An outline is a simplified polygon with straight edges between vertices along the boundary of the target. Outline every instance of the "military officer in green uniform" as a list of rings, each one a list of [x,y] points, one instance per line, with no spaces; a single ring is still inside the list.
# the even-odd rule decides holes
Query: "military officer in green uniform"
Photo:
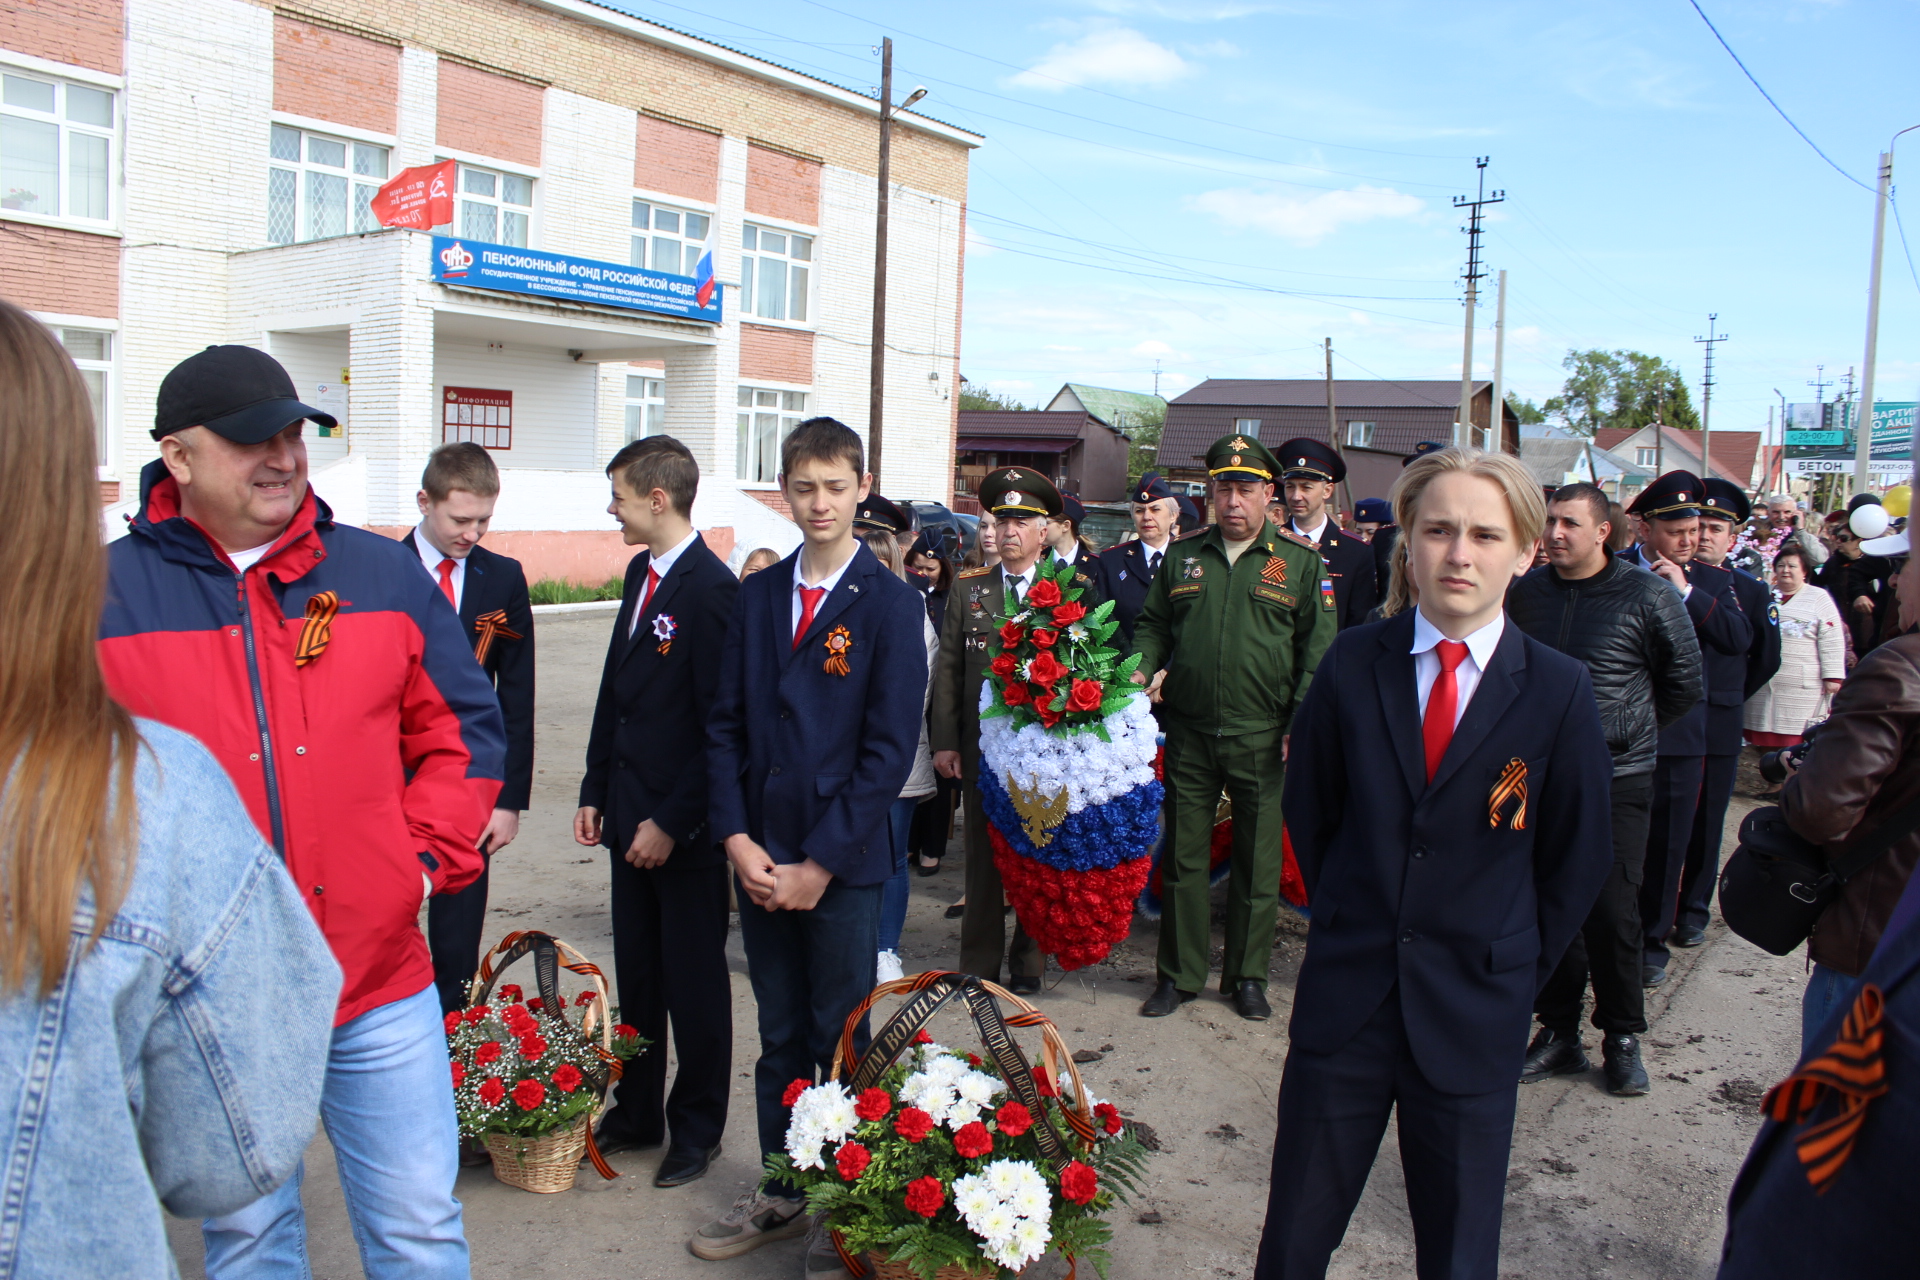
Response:
[[[1065,507],[1060,492],[1042,473],[1025,467],[1005,467],[986,475],[977,490],[982,507],[995,517],[999,564],[960,573],[948,600],[930,699],[930,741],[935,769],[945,777],[963,779],[966,903],[961,926],[960,971],[998,981],[1004,954],[1010,976],[1009,989],[1023,995],[1038,992],[1046,959],[1016,920],[1010,950],[1006,940],[1002,885],[986,831],[987,821],[978,793],[980,692],[1009,594],[1021,598],[1036,579],[1036,565],[1047,553],[1048,518],[1059,519]],[[1090,577],[1081,572],[1072,580],[1083,592],[1078,601],[1092,610],[1101,600]]]
[[[1283,536],[1266,515],[1281,466],[1257,438],[1236,434],[1220,439],[1206,453],[1219,523],[1173,542],[1134,627],[1134,650],[1142,655],[1137,674],[1165,712],[1165,843],[1161,862],[1163,893],[1157,988],[1141,1007],[1142,1016],[1165,1016],[1196,996],[1207,980],[1210,945],[1209,869],[1211,836],[1218,800],[1224,790],[1233,807],[1233,838],[1221,989],[1244,1019],[1263,1020],[1271,1015],[1266,995],[1282,871],[1281,794],[1284,737],[1319,660],[1338,630],[1335,597],[1319,554]]]

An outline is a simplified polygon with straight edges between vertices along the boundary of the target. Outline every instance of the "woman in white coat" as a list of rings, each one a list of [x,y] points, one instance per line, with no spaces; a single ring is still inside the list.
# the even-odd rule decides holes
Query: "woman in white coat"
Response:
[[[1830,699],[1844,681],[1846,634],[1831,594],[1810,584],[1813,567],[1810,556],[1800,546],[1790,544],[1774,558],[1774,582],[1779,602],[1779,626],[1781,637],[1781,663],[1776,675],[1745,704],[1744,721],[1748,743],[1770,752],[1800,742],[1808,725],[1827,716]]]

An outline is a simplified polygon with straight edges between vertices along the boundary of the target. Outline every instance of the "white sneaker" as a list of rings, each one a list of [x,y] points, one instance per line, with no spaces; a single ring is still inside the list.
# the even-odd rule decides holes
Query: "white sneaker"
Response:
[[[809,1229],[812,1220],[804,1211],[805,1202],[767,1195],[756,1189],[742,1194],[725,1215],[701,1228],[689,1241],[689,1249],[697,1257],[708,1260],[723,1260],[738,1256],[770,1242],[800,1235]]]
[[[885,950],[878,953],[876,966],[877,982],[884,983],[897,980],[905,976],[901,961],[896,951]]]

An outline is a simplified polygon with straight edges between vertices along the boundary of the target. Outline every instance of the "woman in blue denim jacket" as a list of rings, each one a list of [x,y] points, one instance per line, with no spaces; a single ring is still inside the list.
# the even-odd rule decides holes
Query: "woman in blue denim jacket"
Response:
[[[0,1124],[0,1277],[120,1278],[176,1275],[161,1210],[194,1217],[232,1211],[279,1187],[293,1172],[314,1132],[340,972],[305,906],[213,757],[191,737],[151,721],[136,721],[107,697],[93,645],[103,582],[91,413],[86,388],[50,333],[3,301],[0,308],[0,519],[10,549],[0,583]]]

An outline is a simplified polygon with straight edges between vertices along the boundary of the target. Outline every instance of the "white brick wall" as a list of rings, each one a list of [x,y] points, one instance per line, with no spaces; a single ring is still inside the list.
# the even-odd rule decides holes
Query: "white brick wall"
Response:
[[[429,164],[435,160],[437,121],[437,79],[438,57],[434,50],[409,45],[403,47],[401,55],[396,133],[397,137],[393,170]]]
[[[539,247],[571,255],[621,263],[629,261],[632,183],[635,166],[636,112],[549,87],[545,92],[542,168],[539,199],[543,218]]]

